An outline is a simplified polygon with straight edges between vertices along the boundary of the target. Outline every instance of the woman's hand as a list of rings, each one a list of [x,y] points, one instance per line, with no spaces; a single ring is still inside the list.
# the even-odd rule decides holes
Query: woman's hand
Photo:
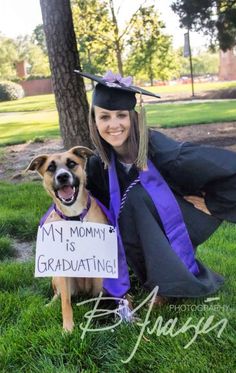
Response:
[[[205,203],[204,198],[196,196],[184,196],[184,199],[193,204],[195,208],[196,208],[202,211],[207,214],[211,215],[211,214],[207,207]]]

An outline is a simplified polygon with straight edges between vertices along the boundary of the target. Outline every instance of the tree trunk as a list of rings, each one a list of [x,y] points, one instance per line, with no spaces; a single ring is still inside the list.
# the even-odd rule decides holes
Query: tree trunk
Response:
[[[122,54],[120,46],[118,42],[115,43],[116,47],[116,56],[117,60],[118,70],[122,77],[123,75],[123,69]]]
[[[153,86],[154,84],[154,74],[151,72],[149,76],[150,81],[150,85]]]
[[[88,123],[88,105],[85,88],[82,78],[78,74],[74,73],[74,69],[80,69],[79,55],[78,54],[70,4],[70,0],[40,0],[42,15],[51,71],[53,88],[55,95],[57,108],[59,115],[60,130],[65,148],[69,148],[76,145],[82,145],[91,147],[91,141],[89,136]]]
[[[112,16],[112,20],[114,28],[115,40],[114,45],[115,43],[115,50],[117,62],[117,65],[119,73],[123,76],[123,67],[122,54],[122,50],[121,41],[119,35],[119,31],[117,19],[115,14],[113,0],[110,0],[109,3]]]
[[[150,58],[148,72],[149,77],[150,81],[150,85],[153,86],[154,80],[154,74],[152,66],[153,60],[153,58]]]

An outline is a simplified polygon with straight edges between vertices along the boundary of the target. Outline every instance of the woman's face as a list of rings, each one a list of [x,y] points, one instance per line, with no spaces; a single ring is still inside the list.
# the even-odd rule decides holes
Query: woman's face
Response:
[[[95,106],[94,108],[95,116],[95,120],[98,131],[101,137],[114,148],[114,150],[118,152],[123,150],[130,133],[130,127],[131,125],[129,111],[125,110],[116,110],[112,111],[108,110]]]

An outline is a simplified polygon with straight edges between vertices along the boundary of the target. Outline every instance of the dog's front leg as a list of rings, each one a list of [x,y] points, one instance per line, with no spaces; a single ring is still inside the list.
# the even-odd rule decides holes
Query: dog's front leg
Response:
[[[69,278],[61,278],[60,280],[61,302],[62,309],[63,325],[63,329],[68,332],[72,331],[74,326],[73,317],[73,312],[71,304],[71,279]]]

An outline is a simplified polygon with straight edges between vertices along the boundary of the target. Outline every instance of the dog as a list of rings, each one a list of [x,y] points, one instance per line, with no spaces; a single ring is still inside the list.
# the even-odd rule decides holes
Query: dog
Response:
[[[86,189],[86,173],[85,169],[87,157],[92,155],[93,151],[88,148],[80,146],[76,146],[65,152],[49,155],[40,155],[32,160],[26,170],[26,172],[31,171],[37,171],[43,179],[43,184],[46,191],[52,198],[56,206],[56,210],[52,211],[44,223],[61,220],[63,215],[67,217],[76,217],[85,212],[84,221],[108,224],[107,219],[93,197],[91,197]],[[58,277],[53,277],[52,282],[52,286],[54,290],[54,296],[52,301],[56,300],[61,295],[61,301],[63,324],[63,329],[68,332],[72,331],[74,327],[73,314],[71,303],[71,296],[82,292],[90,294],[94,296],[98,295],[102,289],[102,278],[80,278]]]

